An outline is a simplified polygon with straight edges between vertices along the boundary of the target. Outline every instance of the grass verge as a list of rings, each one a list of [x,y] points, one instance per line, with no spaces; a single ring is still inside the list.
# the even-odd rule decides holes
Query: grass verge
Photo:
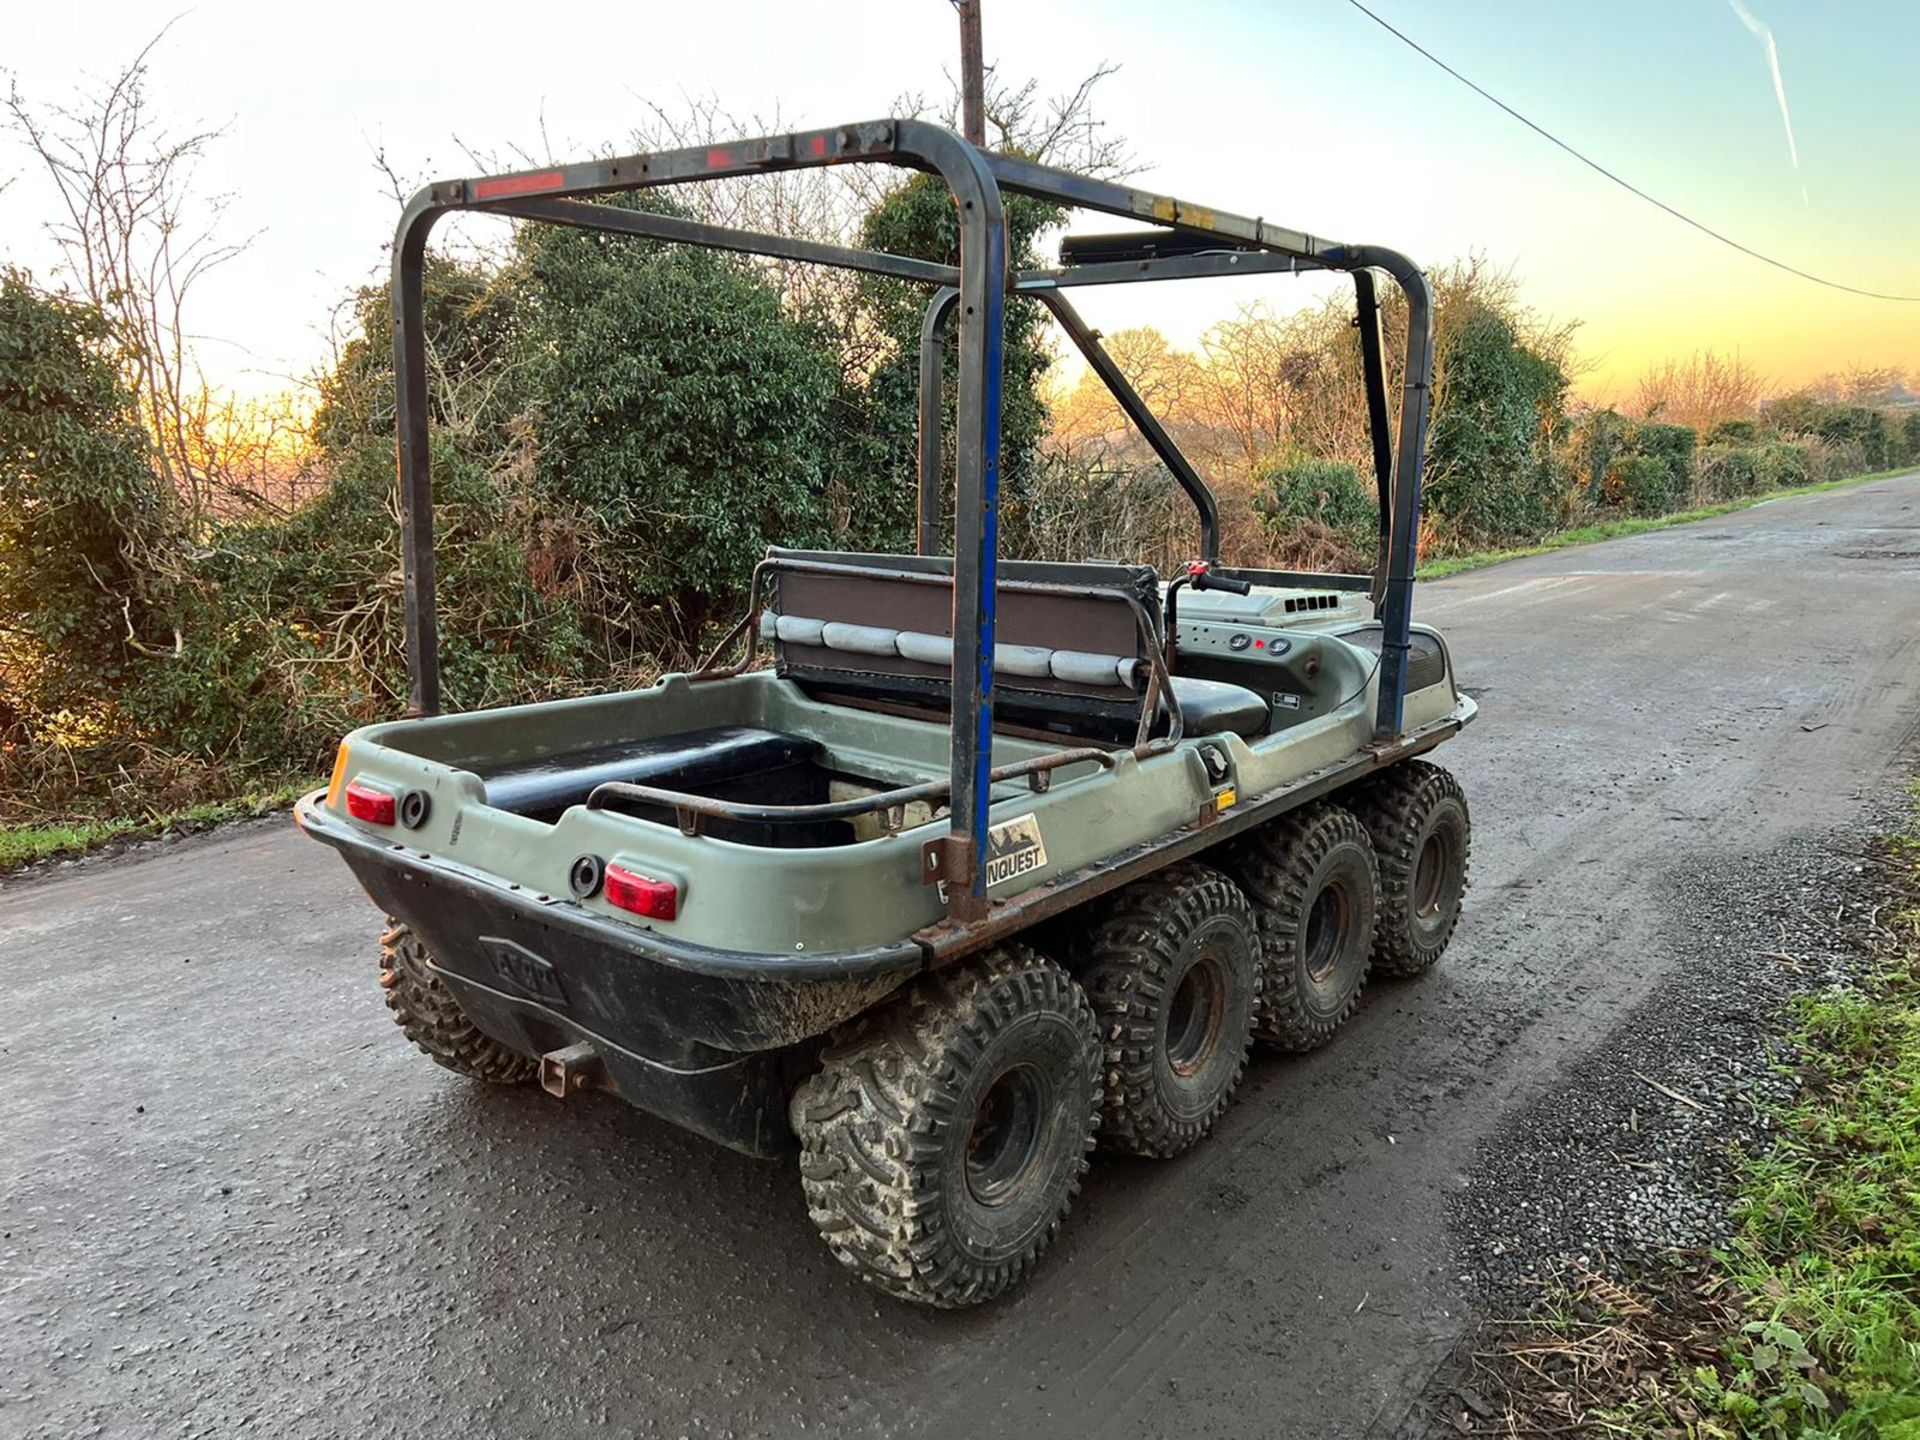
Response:
[[[320,782],[311,781],[216,802],[140,817],[75,820],[38,825],[0,825],[0,874],[40,860],[76,857],[114,843],[151,838],[171,832],[195,833],[223,823],[260,816],[285,807]]]
[[[1537,555],[1707,519],[1750,508],[1769,501],[1829,491],[1912,473],[1910,467],[1801,486],[1778,489],[1739,499],[1659,516],[1619,518],[1563,530],[1536,544],[1436,558],[1417,566],[1417,579],[1437,579],[1515,559]]]
[[[1471,1435],[1570,1434],[1734,1440],[1920,1440],[1920,785],[1915,786],[1904,832],[1885,839],[1883,903],[1847,932],[1873,956],[1871,970],[1855,987],[1800,997],[1781,1018],[1800,1083],[1794,1100],[1775,1112],[1777,1142],[1741,1170],[1734,1208],[1735,1236],[1724,1249],[1622,1285],[1591,1274],[1561,1285],[1534,1318],[1493,1327],[1496,1342],[1473,1355],[1475,1382],[1454,1428]]]

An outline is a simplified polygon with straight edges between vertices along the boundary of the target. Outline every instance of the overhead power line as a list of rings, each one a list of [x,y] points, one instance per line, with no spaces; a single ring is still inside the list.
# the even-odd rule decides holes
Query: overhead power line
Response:
[[[1649,193],[1568,144],[1452,67],[1358,0],[1347,0],[1348,4],[1443,71],[1563,151],[1612,182],[1692,228],[1756,260],[1823,287],[1868,298],[1907,303],[1920,303],[1920,295],[1904,295],[1877,291],[1836,282],[1769,256],[1695,219]]]

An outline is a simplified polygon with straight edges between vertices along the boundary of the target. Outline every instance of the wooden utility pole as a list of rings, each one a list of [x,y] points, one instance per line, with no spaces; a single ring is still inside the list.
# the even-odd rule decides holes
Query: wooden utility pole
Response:
[[[977,146],[985,146],[984,88],[984,71],[982,51],[980,0],[954,0],[960,19],[961,45],[962,119],[964,138]]]

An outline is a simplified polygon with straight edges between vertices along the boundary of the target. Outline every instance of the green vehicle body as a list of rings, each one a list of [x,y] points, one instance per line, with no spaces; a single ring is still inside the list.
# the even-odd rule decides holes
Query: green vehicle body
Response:
[[[810,1212],[838,1257],[891,1294],[939,1305],[975,1304],[1015,1284],[1064,1215],[1095,1130],[1131,1153],[1170,1155],[1199,1139],[1231,1096],[1252,1039],[1294,1050],[1323,1042],[1351,1013],[1369,969],[1416,975],[1446,947],[1466,884],[1468,813],[1452,777],[1412,761],[1475,718],[1441,635],[1410,620],[1432,358],[1431,293],[1418,269],[1391,249],[1348,245],[982,151],[936,126],[897,120],[431,185],[407,207],[395,248],[395,355],[412,716],[358,729],[341,744],[332,780],[295,807],[301,828],[338,851],[394,927],[383,942],[390,1005],[411,1037],[444,1065],[487,1080],[538,1078],[558,1097],[593,1087],[751,1155],[802,1152]],[[930,287],[921,361],[919,556],[769,551],[738,623],[703,667],[638,690],[461,714],[439,714],[421,294],[425,234],[437,216],[464,209],[858,269]],[[1382,533],[1373,576],[1223,568],[1214,498],[1064,296],[1071,286],[1302,270],[1351,275]],[[1198,509],[1199,556],[1169,581],[1140,565],[999,561],[996,537],[1000,307],[1016,293],[1046,304]],[[906,164],[945,177],[959,206],[960,265],[735,231],[583,200],[606,193],[836,162]],[[1152,228],[1064,241],[1057,270],[1006,267],[1001,189],[1131,218]],[[952,558],[941,545],[943,326],[958,323]],[[1137,983],[1157,985],[1151,1077],[1127,1079],[1120,1049]],[[1376,272],[1394,278],[1406,299],[1398,413],[1390,404]],[[961,1175],[981,1238],[972,1251],[915,1216],[954,1200]],[[906,1076],[950,1123],[916,1130],[871,1075]],[[1267,962],[1284,947],[1291,997],[1323,985],[1320,1009],[1281,1015]],[[1000,1068],[961,1080],[980,1054]],[[939,1022],[903,1040],[916,1014]]]
[[[334,786],[300,802],[302,827],[345,852],[378,903],[428,938],[444,978],[480,1027],[531,1055],[591,1047],[595,1077],[633,1102],[749,1153],[778,1154],[790,1147],[781,1077],[800,1062],[790,1055],[889,995],[915,975],[1050,918],[1176,858],[1194,854],[1449,738],[1474,717],[1438,631],[1416,626],[1420,654],[1401,740],[1383,748],[1371,738],[1379,680],[1377,633],[1360,595],[1263,587],[1247,597],[1211,592],[1186,597],[1178,615],[1185,663],[1299,704],[1275,707],[1272,734],[1195,734],[1146,757],[1116,746],[1109,769],[1088,760],[1057,769],[1043,793],[1016,779],[993,787],[992,825],[1030,827],[1044,859],[989,885],[997,922],[955,933],[939,885],[924,881],[926,845],[946,832],[947,815],[922,808],[897,830],[830,846],[792,848],[740,843],[656,820],[573,804],[550,823],[488,805],[484,778],[619,744],[735,726],[819,740],[837,794],[875,792],[945,776],[947,725],[820,701],[772,668],[698,682],[673,674],[645,690],[369,725],[343,742]],[[568,921],[589,919],[632,943],[636,987],[682,1044],[652,1045],[614,1029],[605,1010],[584,1013],[567,977]],[[596,896],[569,893],[569,868],[587,854],[675,884],[681,900],[673,920],[641,919]],[[413,829],[354,820],[343,797],[350,782],[428,797],[426,819]],[[472,915],[476,893],[533,916],[547,943],[465,930],[441,912]],[[1041,738],[1000,734],[993,745],[996,767],[1033,759],[1059,747]],[[1286,657],[1268,662],[1229,647],[1238,636],[1289,639]],[[716,1119],[696,1097],[737,1084],[753,1103],[730,1099]],[[726,999],[701,1005],[690,998],[701,980],[723,979]],[[1289,615],[1285,607],[1315,597],[1337,606]]]

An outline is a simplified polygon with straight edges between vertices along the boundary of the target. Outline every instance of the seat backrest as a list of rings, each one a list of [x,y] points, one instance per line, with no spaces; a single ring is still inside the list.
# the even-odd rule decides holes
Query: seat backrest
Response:
[[[952,562],[946,558],[811,551],[772,550],[760,633],[772,642],[779,673],[813,687],[944,709],[952,702]],[[1152,568],[1120,565],[1002,562],[996,597],[995,683],[999,709],[1010,717],[1069,721],[1076,716],[1137,720],[1148,671],[1149,645],[1158,646],[1158,584]]]

